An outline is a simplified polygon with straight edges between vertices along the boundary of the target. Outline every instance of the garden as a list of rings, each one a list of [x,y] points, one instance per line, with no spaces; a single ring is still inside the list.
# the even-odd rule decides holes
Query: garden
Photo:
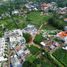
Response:
[[[67,51],[62,49],[62,48],[58,49],[53,53],[53,55],[54,57],[64,65],[64,67],[67,67]]]

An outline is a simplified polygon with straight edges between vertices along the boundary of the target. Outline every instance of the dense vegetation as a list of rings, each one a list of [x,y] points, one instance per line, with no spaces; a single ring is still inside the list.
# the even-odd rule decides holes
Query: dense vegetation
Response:
[[[60,16],[56,14],[54,14],[53,17],[49,18],[48,23],[49,24],[57,28],[58,29],[64,30],[64,28],[67,24],[66,22],[64,22],[63,18],[61,19],[59,19]]]
[[[40,44],[41,41],[42,43],[43,39],[42,34],[38,34],[35,36],[34,43],[39,44]]]

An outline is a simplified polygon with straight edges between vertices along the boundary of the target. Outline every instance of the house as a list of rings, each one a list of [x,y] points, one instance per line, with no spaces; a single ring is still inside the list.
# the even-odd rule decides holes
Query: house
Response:
[[[64,21],[67,22],[67,18],[64,18]]]
[[[44,3],[42,4],[41,5],[41,10],[46,11],[44,12],[48,12],[49,8],[51,5],[49,4]]]
[[[59,47],[61,45],[57,42],[52,41],[48,40],[50,41],[44,41],[40,43],[46,51],[50,51],[56,48],[57,47]]]
[[[67,31],[63,31],[59,33],[55,36],[62,38],[61,39],[65,41],[66,44],[67,42]]]
[[[67,31],[61,31],[63,32],[59,32],[56,36],[62,38],[62,39],[67,36]]]

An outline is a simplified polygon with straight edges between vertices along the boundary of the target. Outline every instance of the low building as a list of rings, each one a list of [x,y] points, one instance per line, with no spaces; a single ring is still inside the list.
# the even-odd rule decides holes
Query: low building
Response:
[[[26,27],[21,31],[24,33],[30,33],[32,36],[36,34],[37,32],[37,30],[35,26],[33,25],[29,25],[31,24],[27,25],[27,27]]]
[[[25,7],[30,11],[34,10],[37,11],[38,9],[37,8],[37,4],[31,3],[27,3],[29,4],[25,4]]]
[[[12,12],[13,15],[18,15],[19,13],[19,11],[17,10],[15,10],[13,11]]]
[[[62,48],[62,49],[67,50],[67,45],[63,47]]]

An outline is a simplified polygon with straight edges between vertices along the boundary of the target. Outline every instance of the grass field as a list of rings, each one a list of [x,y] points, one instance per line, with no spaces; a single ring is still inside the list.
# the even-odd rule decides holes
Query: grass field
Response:
[[[22,29],[28,25],[29,24],[34,24],[38,29],[42,24],[46,24],[45,23],[48,25],[43,25],[43,27],[41,28],[46,29],[56,29],[52,26],[47,24],[47,21],[51,16],[51,14],[47,15],[49,16],[45,15],[41,15],[41,12],[37,11],[38,12],[34,11],[29,13],[25,16],[27,17],[23,16],[14,16],[11,18],[7,17],[1,20],[0,21],[0,28],[2,24],[6,27],[4,28],[8,28],[6,29],[10,30],[19,28]],[[0,31],[0,37],[2,34],[3,30],[1,28]]]
[[[66,67],[67,67],[67,51],[62,49],[57,49],[59,50],[56,50],[53,54],[54,57],[59,61]]]
[[[27,46],[27,48],[30,50],[31,54],[35,55],[39,53],[40,49],[38,48],[33,45],[29,46],[31,47]]]
[[[47,24],[48,19],[52,16],[51,14],[47,15],[41,15],[41,12],[30,12],[27,16],[27,20],[29,20],[29,22],[30,22],[38,27],[42,24]],[[44,25],[43,28],[51,29],[55,28],[49,25]]]

